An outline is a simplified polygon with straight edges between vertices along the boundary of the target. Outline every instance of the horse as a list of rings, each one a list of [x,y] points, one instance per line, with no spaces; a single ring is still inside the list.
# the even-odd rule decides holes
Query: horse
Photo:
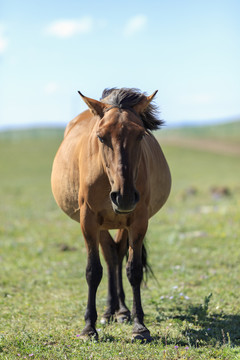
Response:
[[[133,324],[132,341],[138,340],[149,342],[153,339],[144,323],[144,314],[142,306],[140,286],[143,278],[143,242],[148,226],[148,221],[165,203],[169,195],[171,186],[171,175],[166,159],[158,142],[151,132],[159,128],[165,123],[160,119],[157,106],[152,101],[158,91],[149,96],[137,89],[123,88],[104,89],[100,101],[84,96],[80,91],[79,94],[89,108],[73,119],[66,127],[63,140],[54,159],[51,178],[52,192],[59,207],[71,218],[80,223],[87,251],[86,279],[88,286],[88,297],[85,315],[85,326],[80,335],[82,339],[93,338],[97,340],[98,336],[95,325],[97,320],[96,299],[96,292],[102,277],[102,268],[99,252],[99,244],[107,264],[108,274],[108,291],[107,306],[102,321],[107,322],[114,318],[120,322],[130,320],[131,315]],[[126,269],[127,277],[131,285],[133,297],[132,313],[125,304],[125,297],[122,281],[122,263],[127,251],[128,255]],[[114,239],[110,234],[109,229],[118,229]]]

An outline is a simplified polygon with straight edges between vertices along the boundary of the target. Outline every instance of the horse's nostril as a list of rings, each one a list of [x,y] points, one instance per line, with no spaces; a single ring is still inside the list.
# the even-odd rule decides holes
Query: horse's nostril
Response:
[[[140,198],[138,191],[137,192],[136,190],[131,193],[124,196],[122,196],[119,192],[115,191],[111,192],[110,195],[111,200],[114,205],[122,209],[122,210],[126,210],[131,209],[139,202]]]
[[[138,191],[135,191],[135,204],[139,202],[140,198]]]
[[[111,197],[111,201],[116,205],[117,205],[117,192],[111,192],[110,197]]]

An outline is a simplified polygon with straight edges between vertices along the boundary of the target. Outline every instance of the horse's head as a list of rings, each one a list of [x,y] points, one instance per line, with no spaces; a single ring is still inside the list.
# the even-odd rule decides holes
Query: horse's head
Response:
[[[110,104],[88,98],[80,94],[92,112],[96,117],[96,130],[94,134],[98,143],[100,155],[104,169],[108,177],[111,188],[110,197],[114,211],[121,214],[128,213],[134,210],[140,198],[139,193],[136,187],[136,183],[141,157],[141,142],[146,132],[146,130],[140,116],[144,111],[151,101],[156,93],[151,96],[147,96],[143,95],[139,101],[133,107],[125,106],[122,103]]]

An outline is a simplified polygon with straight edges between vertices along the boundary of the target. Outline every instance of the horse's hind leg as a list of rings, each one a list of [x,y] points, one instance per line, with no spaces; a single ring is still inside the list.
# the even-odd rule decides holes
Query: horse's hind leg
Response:
[[[118,260],[116,269],[117,285],[118,306],[118,310],[116,312],[117,321],[119,322],[123,322],[131,320],[130,319],[130,312],[125,303],[125,295],[122,282],[122,264],[124,256],[127,254],[128,244],[128,234],[127,230],[122,229],[120,230],[119,230],[116,236],[115,241],[117,249],[117,254]]]
[[[132,225],[129,229],[129,255],[127,264],[126,268],[127,274],[128,279],[132,287],[133,295],[133,301],[132,316],[134,325],[133,326],[133,340],[140,340],[143,342],[150,342],[152,339],[149,331],[143,322],[144,318],[143,307],[142,309],[140,286],[143,276],[142,253],[142,247],[143,241],[147,228],[147,217],[141,219],[139,215],[138,222],[132,224]]]
[[[108,270],[108,291],[107,308],[101,320],[101,323],[106,323],[110,321],[113,317],[115,313],[118,309],[117,286],[116,277],[116,269],[118,260],[117,255],[116,243],[114,241],[108,231],[101,231],[100,236],[100,243],[105,261],[106,261]]]
[[[101,320],[102,323],[107,323],[113,318],[114,314],[119,322],[128,321],[130,318],[130,313],[129,309],[125,306],[125,296],[122,283],[122,263],[123,259],[126,254],[127,250],[127,240],[128,238],[127,231],[123,230],[119,230],[114,241],[108,231],[101,231],[100,236],[100,243],[105,260],[107,264],[108,270],[108,293],[107,308]]]

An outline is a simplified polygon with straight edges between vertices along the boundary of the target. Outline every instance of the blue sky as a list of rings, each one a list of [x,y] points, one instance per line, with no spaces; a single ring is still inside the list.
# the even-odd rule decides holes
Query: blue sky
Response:
[[[36,0],[0,0],[0,127],[65,124],[86,107],[77,93],[77,89],[87,96],[98,99],[105,87],[136,87],[150,94],[157,89],[159,90],[156,101],[167,124],[171,125],[183,122],[205,123],[211,121],[236,118],[240,113],[240,0],[204,0],[200,1],[180,0],[96,1],[70,0],[66,1]]]

